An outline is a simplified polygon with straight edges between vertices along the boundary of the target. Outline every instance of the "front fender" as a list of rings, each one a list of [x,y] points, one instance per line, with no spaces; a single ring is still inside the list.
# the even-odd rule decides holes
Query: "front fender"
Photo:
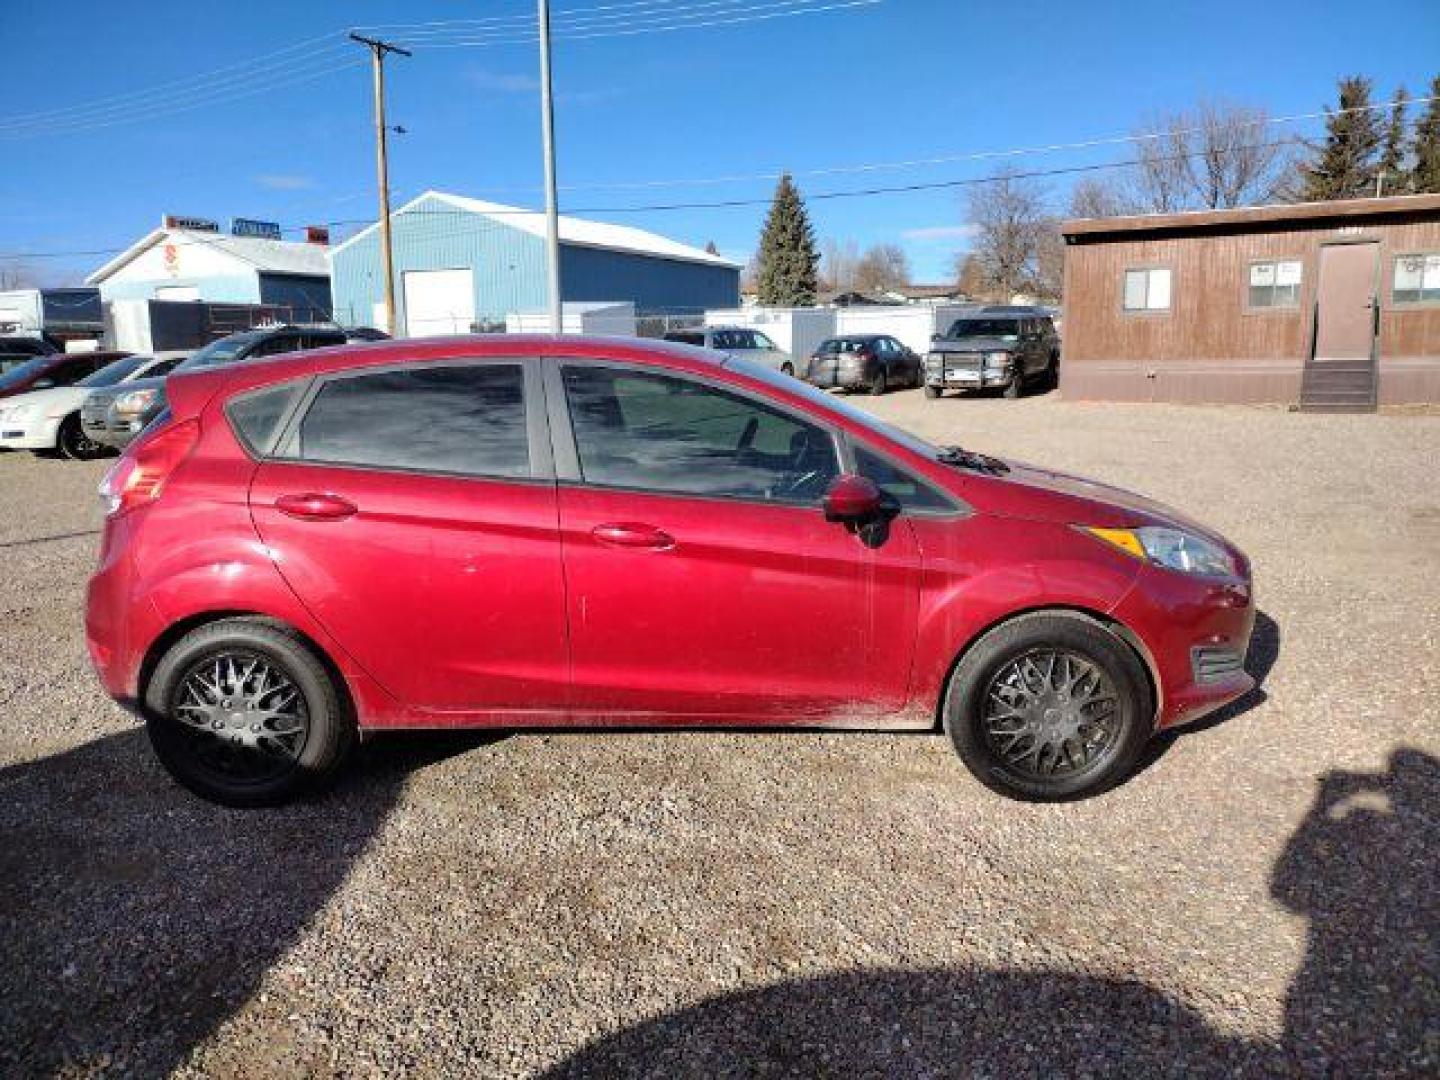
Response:
[[[1120,552],[1111,553],[1097,541],[1093,551],[1081,543],[1070,526],[977,514],[959,521],[915,520],[923,561],[915,670],[912,682],[912,704],[937,709],[950,671],[961,654],[985,631],[1010,617],[1043,608],[1064,608],[1108,616],[1118,605],[1136,580],[1141,564]]]

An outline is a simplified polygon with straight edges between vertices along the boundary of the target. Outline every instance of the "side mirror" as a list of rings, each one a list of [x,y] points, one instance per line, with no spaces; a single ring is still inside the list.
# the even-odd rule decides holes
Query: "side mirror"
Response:
[[[870,479],[854,474],[846,474],[838,477],[832,482],[823,499],[823,507],[826,521],[857,524],[873,520],[881,515],[884,507],[884,498],[879,488]]]

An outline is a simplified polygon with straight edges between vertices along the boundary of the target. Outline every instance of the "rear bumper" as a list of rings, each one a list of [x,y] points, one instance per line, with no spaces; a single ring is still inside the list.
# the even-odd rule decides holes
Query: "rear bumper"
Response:
[[[143,642],[152,640],[161,630],[160,620],[150,604],[134,600],[134,569],[126,553],[130,546],[127,533],[133,526],[127,517],[107,518],[103,532],[99,563],[87,586],[85,625],[87,650],[100,682],[109,695],[124,704],[132,704],[136,700],[140,665],[143,658]]]
[[[868,388],[870,381],[862,371],[841,371],[837,372],[822,372],[806,375],[806,381],[820,389],[857,389]]]
[[[1191,723],[1253,690],[1257,680],[1242,667],[1256,618],[1250,578],[1221,580],[1193,577],[1147,565],[1111,614],[1135,635],[1157,682],[1157,731]],[[1238,657],[1241,664],[1230,663],[1228,656]]]

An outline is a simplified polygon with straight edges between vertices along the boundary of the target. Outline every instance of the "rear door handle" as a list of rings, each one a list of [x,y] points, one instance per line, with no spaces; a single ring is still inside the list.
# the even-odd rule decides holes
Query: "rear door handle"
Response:
[[[673,537],[656,527],[639,523],[603,523],[592,528],[592,535],[599,543],[610,546],[664,550],[672,549],[675,545]]]
[[[275,501],[276,508],[282,513],[290,517],[303,520],[326,521],[347,519],[357,513],[358,507],[344,498],[330,494],[307,492],[279,496]]]

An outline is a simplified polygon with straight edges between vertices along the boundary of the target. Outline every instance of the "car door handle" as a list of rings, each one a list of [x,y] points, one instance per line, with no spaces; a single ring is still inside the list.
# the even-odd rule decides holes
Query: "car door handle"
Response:
[[[326,521],[347,519],[357,513],[358,507],[344,498],[329,494],[308,492],[278,496],[274,504],[280,512],[290,517],[303,520]]]
[[[599,543],[609,546],[666,550],[672,549],[675,545],[674,538],[662,530],[650,525],[633,523],[604,523],[594,527],[590,533]]]

